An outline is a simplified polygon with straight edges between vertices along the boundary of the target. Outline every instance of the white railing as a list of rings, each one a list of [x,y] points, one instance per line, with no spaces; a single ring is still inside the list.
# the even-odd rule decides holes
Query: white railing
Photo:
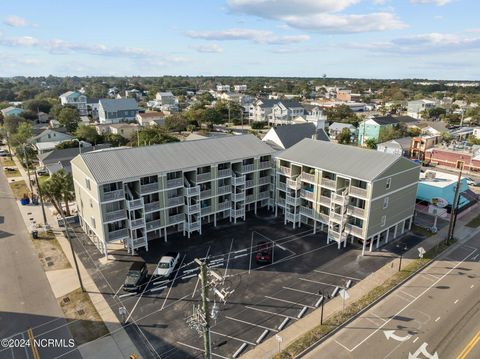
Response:
[[[332,231],[329,230],[328,233],[329,238],[334,240],[338,242],[339,240],[340,242],[341,235],[340,233]]]
[[[233,177],[232,183],[236,186],[240,185],[244,185],[245,183],[245,176],[241,176],[237,177]]]
[[[259,177],[258,183],[261,185],[264,184],[269,184],[271,179],[270,176],[262,176],[264,177]]]
[[[341,222],[345,220],[345,219],[342,215],[334,212],[331,212],[330,215],[330,219],[338,223],[343,223]]]
[[[173,179],[167,180],[166,184],[167,188],[172,188],[179,187],[183,186],[183,178],[177,178]]]
[[[320,202],[321,204],[326,206],[330,206],[331,200],[329,197],[321,195],[320,198]]]
[[[201,222],[199,221],[194,222],[188,223],[187,228],[187,230],[191,232],[191,231],[200,230],[201,226]]]
[[[123,189],[119,189],[121,190],[117,190],[108,192],[104,192],[102,198],[103,201],[117,200],[122,199],[125,197]]]
[[[146,227],[147,231],[150,230],[156,229],[161,227],[161,220],[157,219],[159,220],[157,220],[146,222]]]
[[[167,206],[169,207],[179,205],[184,203],[184,197],[182,196],[178,196],[176,197],[172,197],[167,199]]]
[[[305,199],[312,201],[314,201],[315,197],[313,192],[305,190],[301,190],[301,196]]]
[[[287,221],[296,222],[298,222],[300,218],[299,214],[289,213],[291,212],[286,212],[286,217]]]
[[[289,195],[287,195],[286,198],[286,203],[290,205],[296,206],[300,205],[301,201],[301,198],[297,197],[293,197]]]
[[[367,191],[368,190],[357,187],[351,186],[350,187],[349,193],[358,197],[365,198],[367,197]]]
[[[226,210],[231,208],[231,202],[229,201],[224,201],[226,202],[218,203],[217,206],[217,210],[220,211]]]
[[[179,213],[181,214],[172,215],[168,217],[168,220],[169,224],[173,224],[179,222],[184,221],[185,217],[183,213]]]
[[[192,213],[198,213],[200,210],[200,203],[196,203],[196,204],[187,205],[186,207],[187,209],[187,213],[191,214]]]
[[[332,180],[327,178],[322,178],[321,183],[322,186],[324,187],[328,187],[334,189],[336,188],[336,180]]]
[[[127,229],[122,229],[114,231],[108,233],[108,239],[111,240],[119,239],[124,238],[128,236],[128,232]]]
[[[254,186],[254,182],[256,181],[252,180],[246,180],[245,185],[246,188],[249,188]]]
[[[280,166],[279,168],[279,172],[285,175],[290,176],[291,176],[291,168],[284,166]]]
[[[218,170],[218,178],[229,177],[230,177],[232,173],[231,169],[224,169],[222,170]]]
[[[304,207],[306,206],[301,206],[300,209],[300,214],[304,215],[311,218],[314,218],[314,212],[312,208]]]
[[[186,192],[187,196],[192,196],[199,195],[200,191],[200,187],[198,186],[194,186],[196,187],[188,187],[186,188]]]
[[[325,214],[321,213],[320,212],[317,216],[320,221],[326,224],[328,224],[329,220],[329,216]]]
[[[346,230],[352,235],[356,236],[357,237],[362,237],[363,235],[363,229],[357,226],[351,224],[347,224],[346,226]]]
[[[277,205],[284,206],[285,206],[285,199],[281,198],[278,198],[277,202],[276,200]]]
[[[130,220],[130,228],[134,228],[143,227],[145,224],[145,219],[143,218],[138,218],[140,219],[136,219]]]
[[[365,217],[365,209],[360,208],[352,206],[349,206],[348,209],[347,213],[356,217],[363,218]]]
[[[205,198],[211,197],[212,195],[212,191],[210,188],[209,190],[205,190],[200,192],[200,198],[204,199]]]
[[[260,169],[271,168],[272,166],[272,162],[270,161],[260,161],[259,163],[259,167]]]
[[[280,182],[279,182],[277,186],[277,189],[284,191],[286,190],[286,183]]]
[[[160,208],[160,202],[156,201],[157,202],[153,202],[144,204],[145,208],[145,212],[150,212],[161,209]]]
[[[241,170],[242,173],[251,172],[255,170],[255,165],[253,164],[250,164],[246,165],[242,165]]]
[[[238,193],[232,194],[232,200],[237,201],[241,201],[245,200],[245,192],[242,192]]]
[[[255,200],[255,195],[251,194],[251,195],[246,196],[245,202],[248,203],[254,202]]]
[[[205,207],[201,207],[201,215],[204,215],[209,214],[213,212],[213,207],[211,206],[207,206]]]
[[[130,210],[138,209],[143,208],[143,198],[142,198],[134,200],[128,201],[127,202],[127,208]]]
[[[106,222],[118,220],[126,218],[126,211],[123,209],[119,210],[118,210],[111,212],[109,212],[105,213],[104,217]]]
[[[315,183],[315,176],[314,174],[310,174],[308,173],[302,172],[301,177],[302,180],[307,182],[314,183]]]
[[[332,202],[342,205],[342,206],[346,204],[347,202],[347,198],[344,196],[340,194],[332,193],[332,197],[331,198]]]
[[[270,197],[270,195],[269,191],[261,191],[263,192],[259,192],[258,197],[259,201],[260,200],[266,199]]]
[[[206,181],[211,180],[211,172],[209,172],[207,173],[197,174],[197,182],[202,182]]]
[[[155,183],[145,184],[140,186],[140,191],[143,193],[159,191],[159,187],[157,182]]]
[[[237,209],[232,211],[233,217],[243,217],[245,214],[245,208],[240,208],[242,209]]]
[[[227,193],[231,193],[231,186],[229,185],[225,185],[227,186],[222,186],[218,187],[217,191],[217,195],[222,195]]]
[[[301,182],[297,180],[295,180],[287,179],[287,186],[292,189],[297,190],[299,190],[301,187]]]

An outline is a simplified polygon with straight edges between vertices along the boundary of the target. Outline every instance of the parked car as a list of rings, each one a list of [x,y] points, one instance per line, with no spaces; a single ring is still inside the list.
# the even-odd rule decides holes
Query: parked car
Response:
[[[269,243],[265,242],[261,242],[258,246],[258,250],[256,254],[255,259],[257,264],[267,264],[272,262],[273,247]]]
[[[165,278],[169,278],[178,263],[180,257],[180,253],[174,252],[170,252],[163,256],[162,256],[158,264],[158,265],[153,274],[155,276],[163,277]]]
[[[38,176],[44,176],[48,175],[48,171],[44,168],[39,168],[38,170],[37,168],[37,172],[36,170]]]
[[[480,186],[480,180],[478,180],[474,178],[470,177],[466,177],[467,181],[467,184],[470,186]]]
[[[147,267],[145,262],[134,262],[131,266],[127,274],[126,278],[124,282],[123,289],[126,291],[134,292],[138,291],[142,288],[145,283],[146,278],[148,273]]]
[[[0,150],[0,157],[4,157],[9,155],[9,152],[5,150],[1,149]]]

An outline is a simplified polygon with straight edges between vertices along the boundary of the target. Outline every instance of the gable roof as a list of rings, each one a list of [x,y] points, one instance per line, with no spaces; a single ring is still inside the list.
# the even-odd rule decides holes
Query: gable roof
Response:
[[[52,163],[56,163],[60,161],[69,161],[79,154],[79,147],[72,147],[74,148],[60,149],[56,149],[52,151],[41,154],[38,154],[38,158],[42,163],[47,164]],[[109,148],[111,144],[100,144],[102,145],[82,147],[82,153],[84,153],[104,148]]]
[[[129,110],[137,110],[137,103],[135,99],[131,98],[123,98],[121,99],[100,99],[99,101],[99,105],[107,112],[113,112]]]
[[[385,116],[373,117],[371,119],[379,125],[381,126],[383,125],[398,124],[400,121],[396,118],[390,115]]]
[[[57,131],[57,129],[53,130],[54,129],[46,129],[37,135],[30,138],[30,141],[33,141],[42,137],[50,133],[58,133],[69,137],[72,138],[72,137],[70,134],[66,133],[66,130],[62,131]]]
[[[277,155],[278,158],[328,170],[343,175],[367,181],[371,181],[380,175],[389,167],[399,161],[406,161],[404,165],[413,167],[418,166],[413,162],[400,156],[372,150],[364,149],[352,146],[308,139],[305,139],[288,149]]]
[[[336,131],[340,131],[344,128],[347,128],[351,130],[356,130],[356,127],[351,124],[346,123],[334,122],[329,127],[330,130]]]
[[[281,146],[286,149],[289,148],[302,140],[306,138],[311,138],[316,132],[316,126],[312,123],[303,123],[299,124],[296,124],[273,127],[269,130],[275,132],[277,136],[280,141]]]
[[[109,149],[102,151],[95,151],[87,153],[83,153],[72,160],[72,164],[76,164],[80,167],[86,167],[98,184],[107,183],[130,178],[136,178],[157,173],[162,173],[185,169],[189,169],[213,164],[238,160],[245,158],[271,154],[276,151],[252,135],[241,135],[239,136],[229,136],[192,141],[188,141],[143,147]]]
[[[397,148],[401,148],[402,150],[406,150],[410,149],[412,142],[412,138],[410,137],[404,137],[402,138],[394,139],[378,144],[378,146],[382,145],[388,147]]]

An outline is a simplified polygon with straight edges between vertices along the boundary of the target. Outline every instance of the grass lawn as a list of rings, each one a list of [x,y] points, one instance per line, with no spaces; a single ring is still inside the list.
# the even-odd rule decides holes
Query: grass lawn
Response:
[[[87,293],[83,293],[80,288],[58,299],[59,304],[63,311],[68,324],[68,327],[77,346],[91,341],[108,334],[108,330],[92,303]]]
[[[411,231],[415,234],[427,237],[429,237],[433,235],[433,233],[429,230],[425,228],[418,226],[414,224],[413,223]]]
[[[9,183],[10,186],[16,198],[19,199],[23,198],[24,194],[29,194],[30,192],[25,182],[26,181],[21,180],[19,181],[17,181]]]
[[[4,166],[16,166],[15,162],[12,160],[7,156],[5,157],[0,157],[0,161],[3,167]]]
[[[4,170],[4,175],[5,173],[6,177],[21,177],[21,175],[18,169],[16,168],[15,167],[15,171],[10,171]]]
[[[42,230],[38,234],[38,239],[32,239],[33,245],[36,251],[45,272],[46,271],[63,269],[72,268],[53,232],[51,231],[46,232]]]
[[[478,215],[465,225],[468,227],[475,228],[480,226],[480,215]]]

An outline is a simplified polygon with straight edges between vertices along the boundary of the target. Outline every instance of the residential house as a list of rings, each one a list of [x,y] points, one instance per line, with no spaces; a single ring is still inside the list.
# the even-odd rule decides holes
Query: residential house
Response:
[[[330,139],[334,141],[338,139],[338,137],[344,128],[348,129],[350,131],[351,135],[350,141],[351,143],[355,142],[356,135],[357,133],[357,129],[354,125],[346,123],[333,122],[328,128],[329,135]]]
[[[69,91],[59,96],[60,101],[62,106],[68,105],[73,106],[77,108],[81,116],[85,116],[88,115],[87,103],[87,99],[86,95],[76,91]]]
[[[480,139],[480,127],[477,127],[473,128],[472,134],[476,139]]]
[[[176,97],[172,94],[173,93],[169,91],[167,92],[158,92],[156,93],[156,97],[154,102],[152,108],[159,109],[164,112],[168,112],[169,113],[178,111],[178,103]]]
[[[325,141],[330,141],[323,128],[317,129],[314,123],[304,123],[302,124],[296,124],[273,127],[266,133],[262,140],[276,149],[283,150],[291,147],[302,140],[306,138]]]
[[[114,124],[110,125],[109,133],[119,135],[129,140],[133,138],[136,134],[139,129],[139,125],[138,124],[128,123],[118,123]]]
[[[234,85],[234,91],[237,92],[243,92],[247,91],[247,85]]]
[[[136,99],[130,98],[124,99],[103,99],[99,100],[99,123],[117,123],[122,122],[135,121],[138,111]]]
[[[165,115],[161,112],[152,111],[152,112],[139,113],[136,117],[137,122],[142,126],[151,126],[153,125],[164,126],[165,122]]]
[[[230,85],[224,85],[220,84],[216,86],[216,91],[219,92],[230,92]]]
[[[362,244],[364,252],[367,245],[372,249],[395,238],[411,228],[413,221],[417,188],[420,170],[420,166],[409,160],[400,156],[322,141],[306,139],[276,155],[275,205],[277,215],[284,216],[285,223],[292,223],[294,228],[302,223],[312,225],[315,233],[318,227],[328,233],[327,243],[331,241],[336,242],[339,248],[346,245],[348,241],[358,241]]]
[[[427,110],[432,109],[436,106],[436,105],[435,101],[428,100],[424,99],[420,100],[408,101],[407,106],[407,115],[417,119],[421,119],[422,117],[422,113]]]
[[[245,217],[247,211],[257,212],[258,208],[274,206],[270,198],[273,149],[252,135],[243,135],[132,148],[110,149],[80,154],[71,161],[76,200],[81,225],[100,251],[107,256],[109,243],[121,241],[131,253],[140,248],[148,249],[149,241],[167,241],[168,233],[179,232],[189,237],[196,232],[200,233],[207,222],[216,226],[218,221],[227,220],[234,222]]]
[[[382,131],[386,131],[395,127],[398,127],[400,123],[398,119],[392,116],[385,116],[381,117],[373,117],[366,119],[359,123],[358,134],[358,144],[364,146],[367,140],[372,139],[378,142],[380,135]]]
[[[453,169],[459,169],[463,167],[464,171],[479,173],[480,171],[480,146],[473,146],[469,149],[461,148],[431,148],[425,151],[425,162],[431,165],[447,167]]]
[[[37,117],[38,122],[41,123],[48,123],[49,121],[49,115],[46,113],[42,112],[38,112]]]
[[[278,102],[278,100],[270,99],[260,99],[255,101],[250,105],[249,112],[249,117],[250,121],[257,122],[268,122],[269,116],[271,114],[273,106]]]
[[[421,135],[423,136],[413,137],[412,140],[410,157],[416,159],[423,161],[425,158],[425,154],[426,150],[432,148],[436,145],[441,142],[442,137],[439,135]]]
[[[57,144],[70,140],[74,137],[66,133],[59,131],[60,129],[55,130],[51,129],[47,129],[39,134],[29,139],[29,142],[33,144],[36,148],[40,154],[53,150]]]
[[[278,100],[272,107],[271,113],[268,116],[268,123],[272,125],[282,125],[291,124],[294,119],[299,116],[303,116],[305,114],[305,110],[303,106],[299,102],[295,100]]]
[[[87,114],[93,118],[95,120],[97,120],[99,117],[99,99],[97,98],[87,98]]]
[[[406,157],[410,156],[412,144],[412,137],[404,137],[377,144],[377,151],[383,152]]]
[[[11,106],[10,106],[0,110],[4,118],[10,116],[19,116],[25,111],[22,109],[17,107]]]

